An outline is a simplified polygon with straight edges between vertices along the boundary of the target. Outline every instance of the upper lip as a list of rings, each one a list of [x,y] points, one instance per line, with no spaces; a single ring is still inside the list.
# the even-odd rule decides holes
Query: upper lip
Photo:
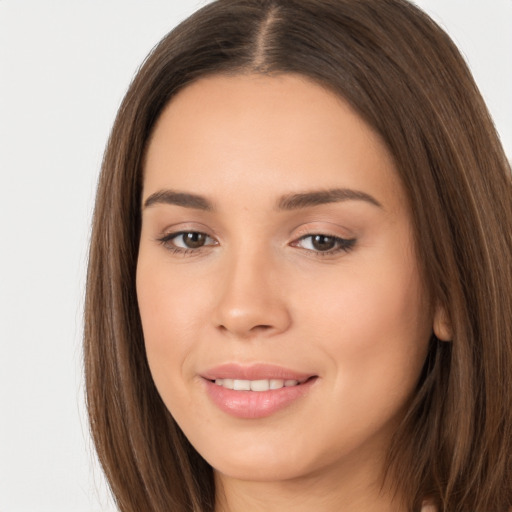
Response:
[[[275,379],[304,381],[313,376],[315,374],[301,372],[286,368],[278,365],[261,363],[246,365],[235,363],[227,363],[208,369],[200,375],[207,380],[226,379],[255,380]]]

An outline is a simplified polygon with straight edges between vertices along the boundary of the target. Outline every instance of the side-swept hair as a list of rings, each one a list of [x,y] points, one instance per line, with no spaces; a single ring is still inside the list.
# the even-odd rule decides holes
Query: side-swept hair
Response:
[[[511,172],[490,117],[465,62],[448,36],[427,16],[406,0],[218,0],[201,9],[171,32],[153,50],[136,75],[119,110],[105,154],[97,195],[90,251],[85,312],[85,367],[87,400],[92,433],[101,463],[121,512],[212,512],[215,500],[212,469],[189,444],[158,395],[147,364],[136,295],[135,278],[141,219],[141,190],[144,153],[154,125],[164,107],[180,89],[210,74],[299,73],[339,94],[384,138],[410,201],[418,257],[427,288],[437,305],[445,308],[451,323],[454,339],[448,344],[433,337],[419,383],[389,450],[387,473],[410,510],[419,510],[423,498],[430,497],[442,512],[507,512],[512,506],[512,200]]]

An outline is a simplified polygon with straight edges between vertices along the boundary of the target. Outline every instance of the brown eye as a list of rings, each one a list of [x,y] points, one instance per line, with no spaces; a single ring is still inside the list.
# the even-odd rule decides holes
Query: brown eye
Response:
[[[341,251],[347,252],[353,248],[356,242],[356,239],[346,239],[330,235],[320,234],[310,234],[302,237],[297,241],[292,244],[293,245],[307,250],[319,255],[332,255]]]
[[[183,243],[186,248],[194,249],[199,248],[205,245],[207,237],[204,233],[196,232],[190,232],[186,233],[182,233],[175,238],[182,238]]]
[[[323,235],[319,234],[320,235],[315,235],[311,237],[311,243],[314,248],[319,251],[327,251],[333,249],[336,245],[336,239],[335,237]]]
[[[183,252],[199,250],[206,246],[216,245],[216,241],[205,233],[193,231],[189,232],[181,231],[183,232],[171,233],[159,239],[159,242],[167,248],[175,252]]]

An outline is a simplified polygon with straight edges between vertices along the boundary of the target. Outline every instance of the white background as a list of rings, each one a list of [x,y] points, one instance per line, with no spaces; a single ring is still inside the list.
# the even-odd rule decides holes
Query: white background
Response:
[[[0,427],[0,512],[86,512],[115,510],[107,496],[105,483],[95,461],[84,412],[81,360],[82,307],[90,221],[96,182],[104,146],[117,108],[132,77],[144,57],[165,33],[206,1],[194,0],[59,0],[0,0]],[[464,53],[494,117],[508,155],[512,157],[512,0],[417,0],[419,4],[447,29]]]

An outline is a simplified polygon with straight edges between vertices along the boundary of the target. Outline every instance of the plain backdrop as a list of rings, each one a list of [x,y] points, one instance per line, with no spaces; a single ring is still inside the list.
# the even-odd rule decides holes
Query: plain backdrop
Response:
[[[138,65],[164,34],[206,1],[184,0],[83,0],[0,0],[0,419],[0,512],[108,512],[114,510],[90,441],[84,407],[81,354],[82,313],[88,240],[95,190],[103,149],[119,103]],[[508,155],[512,157],[512,0],[417,0],[419,4],[450,33],[466,57],[492,113]]]

